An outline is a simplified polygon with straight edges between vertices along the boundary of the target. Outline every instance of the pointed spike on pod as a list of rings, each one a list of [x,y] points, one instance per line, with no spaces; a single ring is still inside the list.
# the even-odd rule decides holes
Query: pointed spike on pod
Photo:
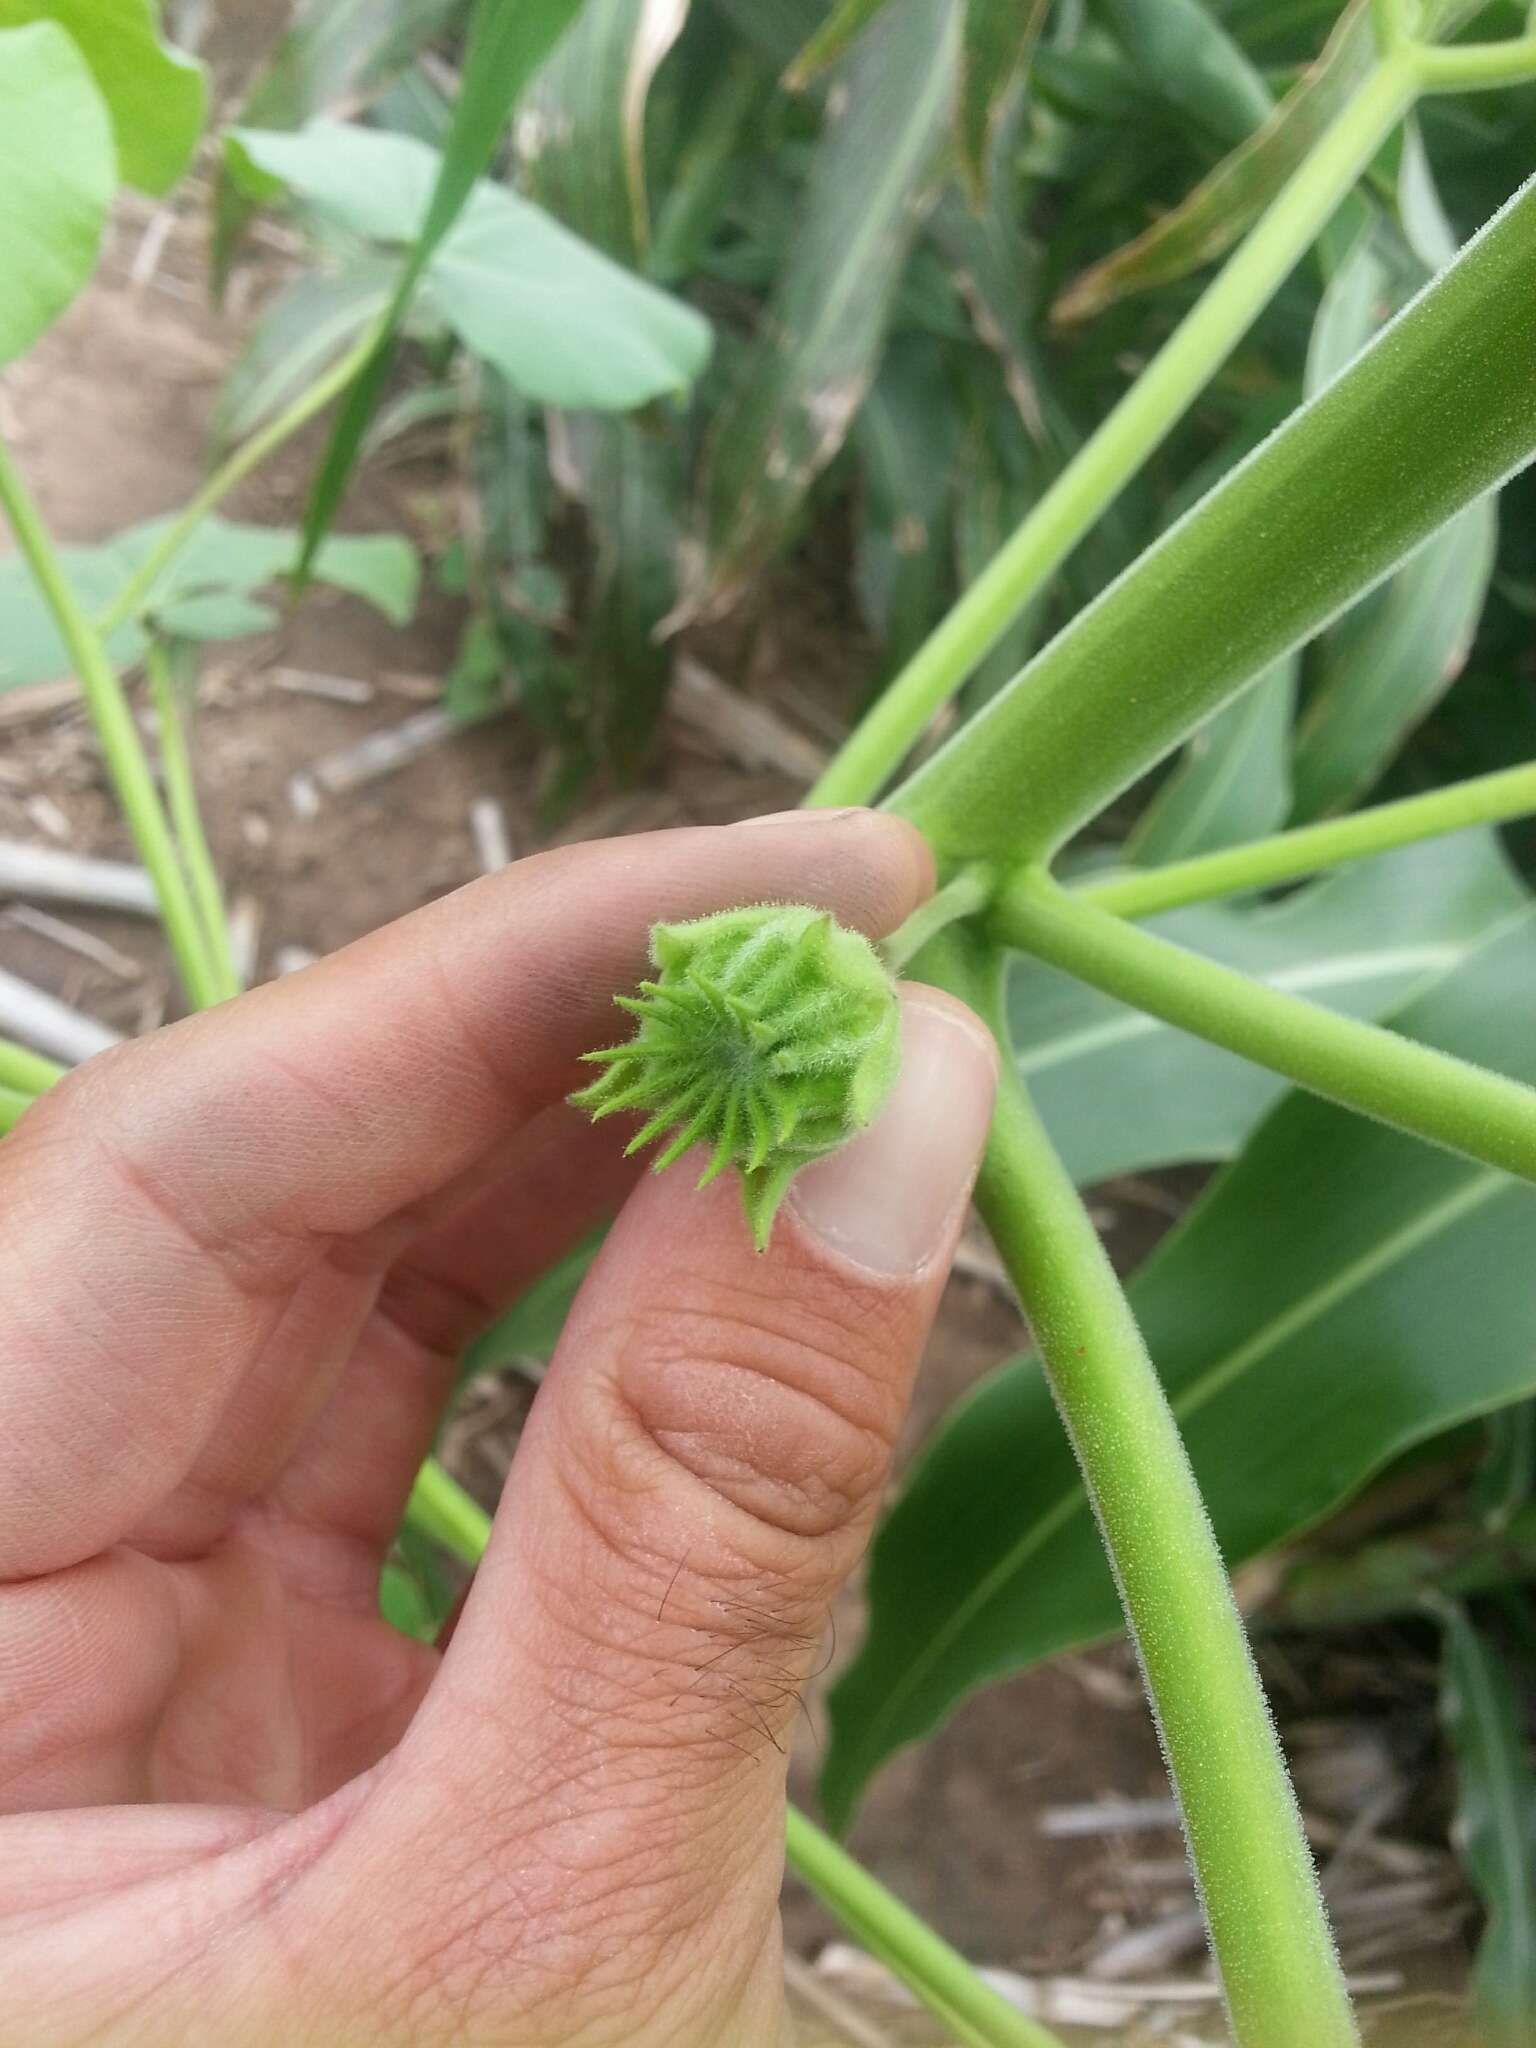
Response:
[[[623,1157],[630,1157],[656,1140],[674,1124],[674,1117],[670,1111],[662,1111],[648,1120],[624,1148]]]
[[[717,1088],[709,1096],[699,1111],[654,1163],[653,1170],[660,1172],[680,1158],[705,1132],[719,1104],[721,1091]]]
[[[727,1101],[723,1123],[714,1154],[697,1184],[700,1189],[708,1185],[734,1161],[739,1109],[737,1097],[733,1093]]]
[[[650,955],[655,966],[663,971],[684,965],[691,951],[690,941],[674,927],[658,923],[652,930],[650,940]]]
[[[633,1042],[621,1045],[597,1049],[585,1053],[580,1056],[584,1063],[607,1065],[615,1062],[633,1058],[634,1054]]]

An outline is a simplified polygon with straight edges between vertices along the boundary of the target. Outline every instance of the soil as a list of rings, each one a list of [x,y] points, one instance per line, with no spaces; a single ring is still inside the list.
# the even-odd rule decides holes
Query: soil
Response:
[[[197,725],[198,771],[211,838],[233,904],[256,925],[254,975],[271,975],[286,947],[322,953],[470,879],[479,869],[469,810],[486,796],[500,804],[516,854],[559,840],[757,813],[795,802],[800,785],[780,769],[743,766],[691,725],[669,719],[657,769],[637,791],[594,790],[556,832],[540,822],[540,747],[518,716],[455,734],[388,778],[296,808],[293,783],[332,750],[420,713],[452,658],[459,614],[429,588],[415,623],[397,632],[354,601],[316,591],[283,634],[212,651],[202,676]],[[1047,1809],[1166,1796],[1157,1748],[1127,1650],[1115,1645],[997,1685],[968,1703],[930,1743],[897,1759],[873,1786],[851,1841],[868,1866],[972,1956],[1033,1974],[1079,1973],[1121,1933],[1187,1913],[1192,1901],[1173,1828],[1053,1838],[1039,1827]],[[183,503],[205,472],[209,415],[244,322],[206,305],[201,223],[190,199],[149,278],[131,279],[147,223],[141,210],[120,220],[100,281],[0,388],[0,414],[55,534],[84,542]],[[1301,1764],[1322,1760],[1304,1797],[1323,1839],[1334,1843],[1372,1785],[1390,1795],[1383,1809],[1421,1892],[1411,1911],[1377,1913],[1349,1959],[1396,1978],[1395,2016],[1381,2040],[1450,2040],[1436,1989],[1461,1978],[1469,1909],[1422,1791],[1432,1740],[1433,1671],[1393,1641],[1322,1651],[1304,1645],[1267,1661],[1285,1732]],[[791,566],[747,626],[719,628],[698,651],[802,737],[821,743],[849,719],[868,657],[837,581],[805,561]],[[29,718],[0,698],[0,835],[124,858],[131,852],[79,711],[43,707]],[[0,914],[0,960],[124,1033],[151,1026],[176,1008],[165,952],[144,921],[66,912],[138,965],[133,978],[83,960]],[[1023,1337],[1017,1312],[994,1282],[971,1273],[953,1280],[926,1362],[911,1439]],[[368,471],[348,503],[346,526],[432,535],[452,529],[454,478],[432,453]],[[512,1450],[523,1402],[479,1392],[477,1431],[455,1451],[464,1478],[482,1492]],[[1132,1185],[1105,1192],[1105,1220],[1117,1259],[1131,1264],[1164,1227],[1178,1197]],[[291,522],[301,506],[313,445],[285,449],[229,506],[240,517]],[[790,1948],[814,1957],[838,1932],[793,1881],[785,1889]],[[1173,1929],[1132,1974],[1162,1981],[1198,1970],[1199,1941]],[[793,1769],[795,1795],[813,1808],[819,1697],[812,1697]],[[338,703],[285,688],[297,675],[371,684],[367,702]],[[238,39],[259,48],[282,9],[241,6]],[[860,1626],[856,1588],[838,1614],[837,1661],[848,1656]],[[863,1989],[832,1974],[814,1995],[861,2002]],[[1416,1802],[1432,1817],[1424,1826],[1403,1817]],[[888,2008],[889,2041],[907,2024]]]

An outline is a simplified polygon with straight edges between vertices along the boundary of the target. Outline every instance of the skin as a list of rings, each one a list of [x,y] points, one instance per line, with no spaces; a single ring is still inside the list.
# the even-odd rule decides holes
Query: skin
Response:
[[[766,1256],[754,1256],[730,1179],[696,1196],[687,1164],[636,1187],[612,1124],[594,1130],[564,1105],[586,1050],[615,1036],[610,998],[644,973],[647,926],[752,900],[807,900],[876,937],[894,928],[933,886],[926,849],[900,821],[851,811],[584,846],[530,859],[371,936],[313,969],[92,1061],[28,1113],[0,1156],[0,2048],[259,2048],[473,2048],[779,2048],[786,2035],[777,1918],[787,1734],[834,1595],[863,1548],[959,1226],[990,1099],[991,1049],[975,1020],[932,990],[905,994],[928,1095],[902,1112],[946,1150],[901,1218],[876,1130],[863,1168],[824,1161],[796,1183]],[[622,1204],[524,1433],[487,1556],[446,1647],[408,1642],[377,1617],[378,1572],[468,1338],[567,1246]]]

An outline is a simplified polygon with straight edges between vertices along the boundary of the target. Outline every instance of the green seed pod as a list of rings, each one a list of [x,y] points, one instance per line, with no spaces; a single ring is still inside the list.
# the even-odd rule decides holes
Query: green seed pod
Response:
[[[594,1084],[570,1098],[599,1118],[624,1109],[645,1112],[648,1118],[627,1149],[631,1153],[670,1132],[670,1141],[653,1164],[659,1172],[696,1143],[714,1148],[701,1188],[731,1164],[740,1172],[746,1210],[758,1251],[766,1249],[775,1213],[797,1169],[836,1149],[871,1123],[891,1090],[899,1065],[900,1010],[892,978],[870,943],[812,907],[765,905],[652,928],[651,956],[659,977],[640,984],[641,995],[614,999],[640,1021],[627,1043],[585,1055],[606,1070]]]

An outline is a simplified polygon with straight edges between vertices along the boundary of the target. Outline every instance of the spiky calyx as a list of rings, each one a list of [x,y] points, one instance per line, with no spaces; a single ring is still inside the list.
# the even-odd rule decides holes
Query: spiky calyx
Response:
[[[713,1148],[700,1187],[733,1164],[740,1174],[746,1210],[758,1251],[766,1249],[777,1208],[799,1167],[836,1149],[871,1123],[893,1086],[899,1065],[900,1011],[893,980],[871,944],[821,911],[802,906],[766,905],[653,928],[650,953],[658,978],[641,983],[639,996],[614,998],[639,1024],[629,1042],[585,1055],[606,1070],[596,1082],[570,1098],[597,1119],[621,1110],[641,1111],[647,1119],[626,1150],[633,1152],[670,1133],[670,1140],[653,1164],[659,1172],[697,1143]]]

